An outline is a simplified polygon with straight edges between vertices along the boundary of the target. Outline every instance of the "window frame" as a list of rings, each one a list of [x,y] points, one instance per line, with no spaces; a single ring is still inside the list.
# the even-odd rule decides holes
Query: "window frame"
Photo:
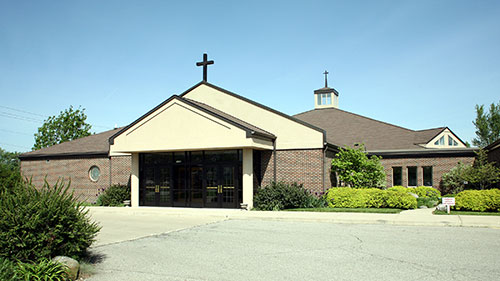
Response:
[[[402,186],[403,184],[403,173],[402,166],[395,166],[393,167],[392,168],[392,186]],[[396,173],[394,172],[398,169],[399,171],[399,184],[396,184],[395,177]]]
[[[418,186],[418,170],[417,166],[408,166],[407,169],[407,186],[410,187],[414,187]],[[410,169],[414,170],[414,174],[415,174],[414,178],[415,184],[410,184],[411,179],[410,176]]]

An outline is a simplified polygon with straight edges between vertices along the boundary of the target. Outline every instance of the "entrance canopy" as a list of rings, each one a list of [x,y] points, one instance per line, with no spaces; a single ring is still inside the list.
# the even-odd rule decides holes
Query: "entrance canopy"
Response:
[[[236,118],[207,105],[196,101],[174,95],[170,98],[110,138],[110,156],[126,153],[173,151],[216,150],[234,148],[273,149],[273,141],[276,137],[272,134],[253,125]]]

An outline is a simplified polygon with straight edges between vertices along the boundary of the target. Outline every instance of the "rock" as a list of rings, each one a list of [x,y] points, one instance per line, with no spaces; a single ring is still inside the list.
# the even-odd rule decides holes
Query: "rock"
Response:
[[[446,205],[442,204],[438,204],[436,208],[436,210],[441,211],[447,211],[447,209]]]
[[[423,205],[418,208],[420,209],[427,209],[428,207],[424,205]]]
[[[76,280],[79,272],[80,266],[79,262],[74,259],[71,258],[66,256],[57,256],[52,259],[52,260],[56,262],[60,263],[68,267],[68,276],[70,280]]]
[[[409,192],[409,194],[416,198],[418,198],[420,197],[416,194],[411,192]]]

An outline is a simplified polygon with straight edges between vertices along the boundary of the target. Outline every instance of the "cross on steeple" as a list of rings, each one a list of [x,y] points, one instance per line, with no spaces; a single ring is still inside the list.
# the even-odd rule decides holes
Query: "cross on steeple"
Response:
[[[208,61],[208,56],[205,52],[203,55],[203,60],[202,62],[198,62],[197,61],[196,66],[203,66],[203,81],[207,82],[207,66],[215,63],[214,62],[213,60]]]
[[[325,72],[323,73],[325,76],[325,88],[329,87],[328,86],[327,81],[327,76],[329,73],[329,72],[325,70]]]

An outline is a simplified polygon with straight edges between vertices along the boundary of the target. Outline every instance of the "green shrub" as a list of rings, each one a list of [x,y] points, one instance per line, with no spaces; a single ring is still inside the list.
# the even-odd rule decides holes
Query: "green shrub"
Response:
[[[129,187],[125,185],[113,185],[108,188],[104,190],[102,194],[98,197],[96,204],[100,206],[119,206],[123,205],[123,201],[128,200],[130,200],[131,192]]]
[[[437,198],[441,197],[441,195],[440,191],[432,187],[426,186],[421,186],[414,188],[414,193],[416,193],[419,197],[430,198]]]
[[[482,211],[480,212],[489,211],[500,211],[500,189],[491,189],[489,190],[466,190],[461,192],[457,195],[455,200],[456,202],[455,209],[459,210]]]
[[[39,280],[62,281],[67,280],[67,268],[62,264],[52,261],[48,259],[42,259],[36,263],[25,263],[19,262],[15,270],[15,279],[26,280]]]
[[[356,189],[347,187],[329,188],[326,198],[328,202],[328,206],[334,208],[389,208],[412,209],[417,207],[417,202],[415,198],[406,191],[401,191],[397,188],[394,190],[381,190],[376,188]]]
[[[387,189],[387,190],[403,192],[408,192],[413,193],[419,196],[419,198],[432,198],[437,199],[441,197],[441,193],[436,189],[432,187],[426,186],[412,187],[394,186]]]
[[[259,189],[254,199],[254,207],[258,210],[278,210],[298,208],[309,208],[322,207],[325,205],[324,200],[313,195],[300,184],[295,183],[289,184],[282,182],[274,183],[274,182],[264,188]]]
[[[14,278],[15,274],[16,264],[13,262],[7,259],[1,258],[0,256],[0,280],[18,280]]]
[[[416,198],[411,195],[407,192],[395,191],[387,190],[386,205],[389,208],[410,209],[414,209],[417,207],[417,203]]]
[[[424,206],[428,206],[426,207],[431,208],[439,204],[439,199],[437,198],[436,198],[421,197],[417,198],[417,207]]]
[[[59,255],[69,256],[77,259],[85,254],[86,249],[91,245],[100,228],[87,217],[88,211],[81,207],[81,203],[67,190],[70,186],[58,181],[53,187],[49,186],[46,182],[43,188],[39,189],[28,183],[15,188],[10,192],[0,192],[0,257],[23,262],[36,262],[45,258],[49,258]]]

